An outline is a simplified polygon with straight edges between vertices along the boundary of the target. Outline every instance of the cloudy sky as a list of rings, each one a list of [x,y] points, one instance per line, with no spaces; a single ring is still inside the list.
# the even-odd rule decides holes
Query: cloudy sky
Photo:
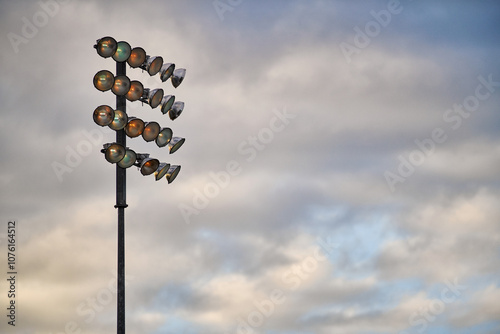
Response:
[[[1,333],[29,334],[108,334],[116,331],[116,281],[117,215],[115,207],[115,168],[99,153],[103,143],[114,141],[114,131],[95,125],[91,115],[99,104],[116,105],[113,93],[96,91],[91,79],[101,68],[115,72],[115,60],[100,58],[93,47],[97,39],[109,35],[187,69],[186,79],[177,89],[137,69],[127,69],[128,76],[151,88],[161,88],[186,104],[183,114],[175,122],[141,102],[127,102],[127,114],[173,128],[174,134],[186,138],[186,144],[173,155],[140,138],[128,139],[127,146],[183,168],[173,184],[140,174],[134,166],[127,170],[126,248],[126,333],[161,334],[247,334],[500,333],[500,181],[498,174],[500,163],[500,4],[496,1],[319,1],[202,0],[198,1],[4,1],[0,2],[0,139],[0,272]],[[7,222],[16,220],[16,327],[8,325]]]

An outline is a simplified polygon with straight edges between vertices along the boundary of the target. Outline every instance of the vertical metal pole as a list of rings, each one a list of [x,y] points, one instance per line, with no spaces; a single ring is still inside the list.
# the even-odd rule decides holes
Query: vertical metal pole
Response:
[[[117,334],[125,334],[125,227],[124,220],[126,204],[126,169],[122,168],[117,165],[116,168],[116,204],[115,206],[118,210],[118,261],[117,284]],[[125,96],[116,96],[116,109],[126,112],[126,101]],[[125,132],[123,129],[116,132],[116,142],[126,148],[126,137]],[[126,62],[116,62],[116,75],[126,75]]]

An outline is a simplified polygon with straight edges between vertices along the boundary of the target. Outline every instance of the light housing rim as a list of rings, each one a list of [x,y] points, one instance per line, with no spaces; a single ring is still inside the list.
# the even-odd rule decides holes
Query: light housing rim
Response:
[[[179,150],[185,142],[185,138],[179,137],[173,137],[167,145],[169,149],[169,154],[172,154]]]
[[[170,168],[170,163],[160,163],[158,169],[154,172],[155,178],[155,180],[158,181],[165,176]]]
[[[111,129],[117,131],[124,129],[128,123],[129,119],[129,118],[126,112],[118,109],[115,109],[114,112],[115,113],[114,116],[113,121],[107,126]],[[123,126],[116,126],[117,122],[115,122],[116,118],[120,115],[116,115],[121,113],[123,116],[124,114],[125,121],[123,124]]]
[[[106,161],[107,161],[112,164],[114,164],[120,162],[125,156],[126,150],[124,146],[115,142],[111,143],[108,143],[103,145],[103,149]],[[110,155],[110,151],[114,148],[115,149],[119,149],[123,151],[123,153],[119,155],[120,158],[111,159]]]
[[[125,41],[121,41],[117,42],[117,48],[115,52],[112,57],[117,63],[119,63],[126,62],[130,56],[132,49],[129,43]],[[127,49],[125,55],[126,55],[126,59],[124,55],[118,54],[119,50],[119,48],[121,45],[125,45]]]
[[[132,68],[137,68],[141,66],[146,60],[146,51],[141,47],[135,47],[133,48],[132,48],[129,56],[127,60],[128,65]],[[141,59],[143,54],[144,59],[138,63],[132,62],[132,55],[135,53],[140,52],[141,54]]]
[[[154,158],[144,158],[140,163],[140,170],[141,174],[145,176],[153,174],[158,168],[160,163],[158,159]],[[154,163],[153,168],[150,169],[152,170],[146,170],[147,167],[144,166],[148,163],[150,162]]]
[[[99,56],[103,57],[104,58],[109,58],[113,56],[116,51],[117,47],[117,42],[113,37],[109,36],[106,36],[96,40],[96,44],[94,46]],[[114,43],[114,47],[111,48],[111,53],[107,54],[109,53],[102,54],[102,45],[101,46],[101,50],[99,49],[100,45],[101,42],[106,39],[110,39],[112,43],[113,41]]]
[[[114,85],[115,77],[111,71],[107,70],[101,70],[95,73],[93,80],[94,86],[98,91],[105,92],[111,89]],[[111,85],[109,85],[109,87],[109,88],[102,89],[97,86],[97,83],[100,82],[98,76],[100,73],[105,74],[111,78],[113,78]],[[104,87],[108,87],[108,86],[107,86]]]
[[[162,88],[158,88],[154,89],[145,88],[144,91],[143,95],[140,100],[140,101],[148,104],[153,109],[159,106],[162,100],[163,100],[164,92]],[[158,98],[157,94],[161,94],[159,96],[162,98]]]
[[[175,180],[179,173],[181,169],[181,166],[179,165],[171,165],[165,177],[167,180],[168,184],[172,183]]]
[[[135,138],[141,136],[143,132],[145,127],[145,123],[142,119],[135,117],[129,117],[128,120],[127,124],[124,129],[126,135],[130,138]],[[135,135],[130,135],[133,134],[128,128],[129,126],[132,122],[139,122],[142,124],[142,128],[139,133]]]
[[[136,164],[137,158],[137,154],[135,151],[128,148],[125,148],[125,154],[123,158],[117,163],[118,166],[124,169],[126,169]],[[127,157],[128,154],[131,154],[132,156],[131,160],[124,162],[124,161]]]
[[[155,121],[149,121],[151,122],[146,122],[144,125],[144,129],[141,135],[142,135],[143,139],[147,142],[155,141],[159,134],[161,130],[161,126]],[[146,129],[151,126],[157,128],[157,132],[156,136],[153,137],[155,138],[145,137]]]
[[[177,101],[173,103],[172,108],[168,111],[169,117],[172,121],[178,118],[181,114],[182,113],[185,106],[185,103],[181,101]]]
[[[164,147],[168,145],[172,139],[173,135],[173,131],[168,127],[165,127],[161,129],[155,141],[158,147]],[[162,133],[164,132],[169,132],[169,137],[168,141],[167,141],[163,144],[159,143],[159,139],[161,135],[163,137]]]
[[[160,56],[152,56],[146,55],[146,59],[144,63],[140,66],[139,67],[144,70],[151,76],[153,76],[160,72],[161,68],[163,65],[163,58]],[[162,63],[158,67],[158,62]]]
[[[132,80],[131,82],[130,80],[130,87],[129,91],[125,94],[126,99],[129,101],[133,102],[142,99],[140,98],[144,95],[144,91],[145,89],[143,85],[140,81],[136,80]],[[134,94],[136,90],[136,88],[140,88],[140,93],[141,94],[137,93],[138,97],[132,96],[132,94]]]
[[[159,72],[160,74],[160,78],[162,82],[165,82],[171,77],[175,70],[175,64],[173,63],[164,63],[161,68]]]
[[[171,77],[171,81],[174,88],[176,88],[182,83],[185,78],[186,74],[186,69],[184,68],[177,68],[179,69],[175,69]]]
[[[161,106],[161,111],[163,114],[167,114],[172,108],[174,103],[175,103],[175,96],[173,95],[165,95],[162,100],[160,104]]]
[[[111,90],[116,96],[126,96],[130,90],[131,86],[131,81],[128,76],[124,75],[118,75],[120,76],[115,76],[113,87],[112,86]],[[117,83],[118,80],[118,82],[123,81],[121,82],[126,83],[123,87],[124,87],[128,86],[128,89],[124,92],[119,91],[122,87],[114,88]]]
[[[114,118],[115,112],[112,107],[111,107],[108,105],[100,105],[94,110],[93,117],[94,122],[98,125],[102,127],[108,126],[113,122]],[[105,109],[107,113],[108,112],[111,112],[113,115],[113,117],[111,117],[111,121],[110,122],[106,122],[102,124],[97,121],[98,116],[96,118],[96,115],[98,115],[98,111],[100,109]]]

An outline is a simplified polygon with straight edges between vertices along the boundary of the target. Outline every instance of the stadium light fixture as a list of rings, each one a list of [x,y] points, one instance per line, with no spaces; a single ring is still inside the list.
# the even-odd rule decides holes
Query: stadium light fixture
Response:
[[[98,39],[96,45],[94,45],[94,48],[96,48],[97,52],[100,56],[104,58],[108,58],[113,56],[117,49],[117,43],[115,39],[111,37],[104,37],[99,40]]]
[[[164,64],[163,64],[160,70],[160,78],[162,82],[164,82],[168,80],[172,75],[175,69],[175,64],[171,63],[166,63]]]
[[[169,149],[169,153],[172,154],[174,153],[184,144],[185,140],[184,138],[178,137],[173,137],[169,143],[167,145]]]
[[[146,71],[147,71],[150,76],[153,76],[158,73],[163,65],[163,58],[160,56],[154,56],[152,57],[147,55],[146,58],[145,62],[141,65],[140,64],[140,68]]]
[[[177,165],[174,165],[170,167],[166,175],[166,178],[169,184],[173,182],[179,173],[180,172],[181,166]]]
[[[117,48],[115,52],[112,57],[117,62],[123,62],[127,61],[131,54],[131,47],[128,43],[124,41],[121,41],[117,43]]]
[[[144,91],[143,95],[140,99],[140,101],[149,104],[153,109],[159,106],[163,98],[164,93],[163,89],[159,88],[160,89],[153,89],[145,88]]]
[[[174,88],[177,88],[183,81],[185,77],[186,73],[186,69],[182,68],[178,68],[180,69],[175,69],[171,77],[171,81]]]
[[[144,49],[140,47],[136,47],[131,50],[131,54],[127,60],[127,62],[131,68],[136,68],[140,66],[145,62],[146,58],[146,53]]]
[[[174,120],[179,117],[182,112],[184,108],[184,102],[179,101],[175,101],[177,102],[173,103],[172,107],[168,112],[169,116],[171,120]]]
[[[113,87],[115,78],[111,72],[107,70],[101,70],[94,75],[94,79],[93,80],[95,88],[103,92],[109,90]]]
[[[161,106],[161,112],[164,114],[168,113],[172,107],[175,101],[175,96],[173,95],[167,95],[165,96],[164,96],[160,104]]]

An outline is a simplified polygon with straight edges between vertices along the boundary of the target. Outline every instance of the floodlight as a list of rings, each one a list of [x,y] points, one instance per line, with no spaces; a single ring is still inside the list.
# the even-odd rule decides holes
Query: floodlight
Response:
[[[132,68],[136,68],[140,66],[145,62],[146,58],[146,53],[144,49],[140,47],[136,47],[131,50],[131,52],[129,58],[128,57],[127,62]]]
[[[177,137],[173,137],[169,143],[168,142],[169,153],[172,154],[178,150],[184,143],[185,142],[185,138]]]
[[[184,102],[178,101],[174,103],[171,109],[170,111],[169,109],[169,116],[171,120],[174,120],[179,117],[182,112],[184,108]]]
[[[111,72],[107,70],[102,70],[98,72],[97,72],[94,76],[93,82],[96,89],[97,89],[104,92],[112,88],[113,87],[115,78]]]
[[[177,165],[174,165],[170,167],[166,175],[166,178],[169,184],[174,181],[174,180],[180,172],[181,166]]]
[[[163,58],[160,56],[155,56],[151,57],[147,55],[146,57],[146,61],[140,66],[140,68],[147,71],[150,76],[157,74],[160,70],[163,64]]]
[[[124,62],[128,59],[131,54],[131,47],[128,43],[124,41],[121,41],[117,43],[117,47],[116,52],[112,55],[113,59],[117,62]]]
[[[124,75],[119,75],[121,76],[116,76],[114,82],[112,89],[112,91],[115,95],[120,96],[127,94],[130,89],[131,85],[130,79],[128,77]]]
[[[114,112],[114,116],[113,120],[109,125],[110,128],[117,131],[123,129],[127,125],[128,119],[128,115],[123,111],[119,110],[115,110]]]
[[[126,98],[130,101],[134,101],[138,100],[143,96],[144,92],[144,88],[141,82],[134,80],[130,82],[130,88],[128,92],[126,94]]]
[[[168,163],[160,163],[158,168],[154,173],[156,181],[160,180],[162,177],[166,175],[170,167],[170,164]]]
[[[175,64],[171,63],[164,63],[160,70],[160,77],[162,82],[164,82],[168,80],[171,76],[173,73],[175,69]]]
[[[125,151],[125,155],[124,155],[123,159],[118,162],[117,165],[122,168],[128,168],[135,164],[136,162],[137,157],[136,152],[127,148]]]
[[[127,136],[131,138],[133,138],[137,137],[142,134],[143,131],[145,126],[143,121],[139,118],[131,117],[128,122],[124,129]]]
[[[160,131],[160,126],[158,123],[153,121],[154,122],[149,122],[145,124],[145,127],[142,134],[143,139],[148,142],[155,140],[158,136]]]
[[[175,69],[171,77],[171,81],[174,88],[176,88],[181,84],[185,77],[186,73],[186,69],[182,68],[178,68],[180,69]]]
[[[110,106],[106,105],[101,105],[94,110],[93,117],[95,123],[101,126],[106,126],[112,123],[113,119],[114,119],[115,113],[113,109]]]
[[[109,37],[104,37],[96,41],[98,43],[93,47],[96,48],[98,54],[102,57],[107,58],[113,56],[113,55],[116,51],[117,47],[117,43],[115,39],[111,37],[107,36]]]
[[[175,100],[175,96],[171,95],[168,95],[164,96],[160,104],[161,106],[161,111],[164,115],[165,114],[171,109],[173,104]]]
[[[150,108],[155,108],[159,105],[163,98],[164,93],[163,89],[160,88],[151,90],[145,87],[143,95],[140,100],[150,105],[152,107]]]
[[[140,170],[143,175],[149,175],[153,173],[158,169],[159,165],[159,160],[151,158],[147,158],[143,160],[142,161],[140,165]]]
[[[126,150],[125,149],[122,145],[115,143],[110,143],[102,145],[104,146],[103,153],[105,154],[105,158],[108,162],[113,163],[117,163],[121,161],[124,158]]]
[[[165,146],[171,141],[173,133],[171,129],[169,128],[162,128],[158,135],[156,139],[156,143],[158,147],[163,147]]]

